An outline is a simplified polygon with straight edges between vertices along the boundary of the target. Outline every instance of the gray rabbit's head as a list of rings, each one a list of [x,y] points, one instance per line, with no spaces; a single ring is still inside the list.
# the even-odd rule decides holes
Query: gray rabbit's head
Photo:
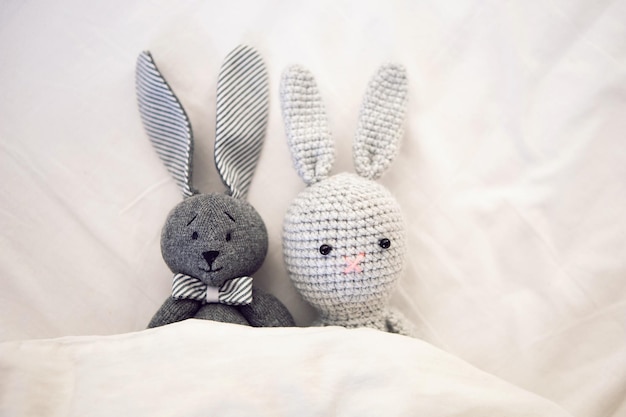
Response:
[[[255,50],[246,46],[239,46],[227,56],[221,70],[218,83],[215,158],[217,169],[227,189],[226,194],[217,193],[201,194],[192,187],[192,169],[193,137],[190,122],[181,104],[159,71],[150,53],[144,52],[138,57],[136,75],[139,108],[144,126],[155,149],[182,192],[184,199],[169,214],[161,234],[161,250],[165,262],[174,273],[192,276],[211,286],[219,287],[232,278],[251,275],[259,269],[267,253],[268,241],[265,225],[256,210],[245,200],[263,144],[269,109],[269,96],[267,74],[263,61]],[[243,66],[248,70],[239,71]]]
[[[266,228],[261,218],[255,209],[245,201],[234,198],[224,194],[212,193],[192,196],[177,205],[169,214],[161,236],[161,248],[164,260],[172,271],[195,277],[208,285],[219,287],[232,277],[250,276],[260,268],[267,253],[268,242]]]
[[[381,67],[369,84],[361,110],[353,150],[355,167],[358,174],[344,173],[330,176],[334,158],[334,149],[322,100],[312,74],[305,69],[297,66],[288,68],[283,76],[281,86],[281,102],[288,142],[296,169],[308,187],[293,200],[285,216],[283,228],[283,247],[285,262],[291,279],[303,298],[319,311],[322,323],[355,326],[383,327],[384,323],[379,320],[403,268],[406,238],[403,219],[399,205],[389,191],[374,181],[382,175],[398,152],[398,144],[401,137],[407,97],[406,75],[403,67],[386,65]]]

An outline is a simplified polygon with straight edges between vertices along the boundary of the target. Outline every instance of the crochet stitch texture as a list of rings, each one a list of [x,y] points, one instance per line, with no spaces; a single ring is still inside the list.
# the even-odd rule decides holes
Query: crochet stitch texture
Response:
[[[287,269],[294,284],[304,299],[320,312],[320,324],[353,327],[372,327],[387,331],[385,319],[388,315],[387,303],[404,264],[405,240],[404,224],[399,206],[387,190],[378,184],[349,173],[343,173],[317,183],[307,189],[294,200],[285,217],[283,247]],[[324,255],[319,251],[322,245],[333,247],[330,253]],[[355,268],[346,271],[360,254],[362,259]],[[390,242],[389,248],[381,248],[380,241],[387,238]]]
[[[338,325],[348,327],[370,327],[397,333],[412,335],[412,326],[402,315],[389,308],[388,303],[404,265],[406,241],[404,223],[399,205],[389,191],[374,181],[384,173],[398,153],[407,99],[406,72],[401,66],[383,65],[369,83],[361,109],[353,146],[354,162],[357,174],[345,173],[329,176],[334,160],[334,149],[323,103],[314,78],[308,70],[298,66],[291,67],[284,73],[281,85],[281,105],[288,143],[296,170],[308,187],[295,198],[285,216],[283,227],[283,253],[289,276],[302,297],[319,312],[318,325]]]

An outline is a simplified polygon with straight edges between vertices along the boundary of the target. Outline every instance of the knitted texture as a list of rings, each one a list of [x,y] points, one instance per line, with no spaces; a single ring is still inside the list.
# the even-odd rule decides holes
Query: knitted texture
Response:
[[[291,279],[299,292],[319,313],[318,325],[338,325],[348,327],[371,327],[391,332],[412,335],[411,325],[400,315],[389,309],[388,302],[404,264],[405,240],[404,225],[400,209],[396,201],[384,187],[372,181],[382,175],[397,154],[407,100],[407,83],[405,69],[395,65],[383,65],[377,72],[368,85],[361,109],[353,147],[354,161],[358,175],[345,173],[329,177],[333,161],[333,147],[325,111],[318,88],[311,73],[298,65],[288,68],[283,75],[281,85],[281,103],[288,143],[297,172],[309,187],[298,195],[287,211],[284,222],[283,237],[284,258]]]
[[[405,240],[404,224],[399,206],[389,192],[379,184],[348,173],[343,173],[313,185],[300,194],[291,205],[285,217],[283,247],[285,260],[290,277],[303,298],[318,310],[321,324],[354,327],[366,326],[386,330],[385,320],[387,315],[386,305],[404,264]],[[320,248],[324,245],[333,249],[325,255]],[[385,249],[385,239],[390,243]]]
[[[259,327],[290,327],[295,326],[292,316],[283,304],[275,297],[253,286],[253,303],[247,305],[235,307],[216,303],[204,304],[200,301],[183,299],[184,300],[175,300],[169,296],[147,326],[151,328],[161,326],[191,318],[201,319]]]
[[[218,193],[196,195],[185,200],[171,211],[162,232],[161,247],[163,258],[173,273],[188,275],[199,279],[209,286],[220,287],[226,280],[243,276],[250,276],[260,268],[267,252],[268,241],[265,225],[256,210],[246,201]]]
[[[326,112],[316,83],[311,73],[307,70],[298,66],[292,66],[283,76],[280,89],[282,113],[284,117],[288,143],[292,153],[294,165],[300,176],[306,184],[310,185],[328,176],[332,168],[334,160],[334,150],[330,131],[328,127]]]
[[[239,46],[226,57],[218,79],[216,114],[216,134],[214,155],[217,170],[227,188],[227,194],[201,194],[191,187],[191,171],[193,147],[193,136],[189,120],[181,104],[147,52],[140,55],[137,63],[136,80],[138,101],[143,123],[155,149],[183,192],[185,199],[170,212],[161,235],[161,251],[165,262],[178,279],[173,286],[172,296],[166,300],[150,322],[150,328],[190,318],[207,319],[256,326],[295,326],[292,316],[277,298],[253,288],[251,276],[262,264],[267,252],[268,241],[266,228],[259,214],[245,199],[264,143],[269,107],[269,88],[266,68],[259,54],[251,47]]]
[[[405,70],[399,66],[390,64],[381,67],[369,84],[361,107],[355,140],[353,144],[353,153],[355,169],[360,176],[370,179],[378,179],[387,169],[399,150],[399,144],[403,131],[402,127],[407,101],[407,83]]]
[[[173,273],[189,275],[212,287],[220,287],[227,281],[237,277],[252,276],[261,266],[267,253],[268,241],[265,225],[256,210],[246,201],[218,193],[194,195],[181,202],[170,212],[161,236],[161,247],[163,258]],[[233,306],[210,303],[205,305],[201,301],[191,300],[177,300],[169,297],[150,322],[149,327],[160,326],[191,317],[256,326],[294,326],[295,322],[289,312],[278,299],[253,287],[252,303],[247,305]]]

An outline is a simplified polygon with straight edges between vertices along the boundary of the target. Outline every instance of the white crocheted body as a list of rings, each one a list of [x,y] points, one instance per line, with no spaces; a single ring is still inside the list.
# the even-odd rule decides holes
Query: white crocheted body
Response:
[[[405,247],[405,235],[403,218],[399,207],[392,195],[381,185],[353,174],[343,173],[326,179],[314,184],[305,190],[294,200],[285,217],[283,241],[284,256],[290,277],[303,298],[318,310],[320,324],[353,327],[371,327],[388,331],[386,322],[389,317],[387,303],[403,268]],[[329,246],[331,251],[323,255]],[[326,250],[319,250],[326,244]]]
[[[368,327],[392,333],[396,333],[412,337],[416,337],[416,329],[403,315],[394,309],[386,308],[385,309],[356,317],[339,319],[334,317],[319,318],[312,323],[313,326],[341,326],[349,328]]]

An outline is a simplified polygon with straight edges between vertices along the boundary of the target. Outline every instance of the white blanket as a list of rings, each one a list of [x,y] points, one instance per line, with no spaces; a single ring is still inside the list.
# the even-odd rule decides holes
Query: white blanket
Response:
[[[458,359],[419,340],[372,330],[348,330],[341,328],[281,329],[258,329],[206,321],[190,320],[154,330],[108,337],[75,337],[53,340],[7,343],[0,345],[0,389],[1,395],[0,416],[125,416],[142,417],[171,416],[412,416],[420,415],[432,417],[455,416],[475,417],[502,416],[567,417],[567,413],[555,405],[476,369]]]
[[[213,163],[216,77],[223,57],[235,46],[245,42],[257,48],[266,60],[270,77],[271,103],[267,140],[248,197],[268,224],[270,252],[254,282],[283,301],[303,328],[313,322],[314,312],[299,296],[286,275],[280,248],[282,218],[289,203],[304,187],[291,165],[277,97],[280,74],[288,64],[302,64],[314,73],[325,101],[336,146],[336,172],[353,171],[351,148],[359,106],[368,80],[380,64],[391,60],[407,67],[410,89],[408,119],[400,154],[381,181],[397,198],[407,217],[409,261],[392,304],[418,328],[420,339],[492,375],[558,404],[576,417],[626,416],[626,1],[622,0],[290,1],[264,0],[195,1],[113,0],[96,2],[3,0],[0,11],[0,341],[121,334],[112,338],[24,343],[24,351],[11,356],[51,365],[34,373],[1,373],[4,383],[15,388],[24,380],[24,404],[51,404],[58,398],[91,401],[125,389],[109,382],[141,377],[133,373],[151,366],[129,360],[148,348],[147,361],[159,362],[159,345],[176,345],[176,330],[139,334],[170,291],[171,275],[160,256],[159,233],[167,213],[180,199],[179,192],[150,145],[139,118],[134,89],[134,65],[138,52],[149,49],[190,116],[196,139],[195,186],[204,191],[223,191]],[[455,360],[422,344],[369,333],[312,330],[268,333],[222,327],[198,338],[226,331],[237,342],[249,333],[258,337],[262,352],[282,352],[279,363],[262,366],[290,369],[289,382],[323,360],[299,356],[301,348],[312,355],[319,337],[332,346],[353,346],[349,334],[416,354],[417,361],[404,368],[389,359],[406,380],[399,388],[419,383],[425,351],[447,362],[439,371],[449,370]],[[156,365],[142,389],[155,385],[151,402],[177,407],[182,399],[159,395],[175,372]],[[203,367],[218,367],[249,358],[258,349],[250,342],[221,357],[207,357]],[[51,388],[54,376],[76,373],[85,379],[80,398]],[[433,370],[440,392],[468,397],[473,385]],[[97,410],[113,416],[118,400],[98,405]],[[112,371],[90,381],[88,369],[108,370]],[[20,400],[1,392],[0,407]],[[375,373],[379,363],[354,359]],[[354,381],[347,367],[335,381]],[[353,394],[339,383],[337,399]],[[23,366],[4,357],[2,362],[16,370]],[[75,354],[85,366],[63,361]],[[374,400],[360,392],[354,393],[367,405]],[[240,394],[258,398],[248,385]]]

